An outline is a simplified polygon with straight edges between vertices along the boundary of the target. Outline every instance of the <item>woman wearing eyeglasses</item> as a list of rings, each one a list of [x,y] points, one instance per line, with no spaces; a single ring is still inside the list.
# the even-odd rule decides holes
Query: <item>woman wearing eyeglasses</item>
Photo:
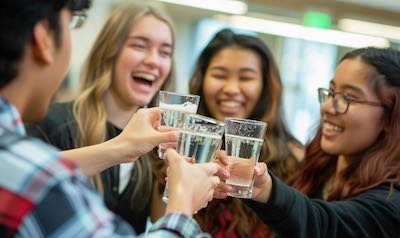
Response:
[[[272,174],[268,173],[266,165],[262,163],[257,165],[253,201],[247,202],[267,225],[274,230],[279,237],[400,237],[400,76],[400,52],[393,49],[363,48],[347,53],[340,62],[328,89],[318,89],[321,106],[321,125],[314,138],[307,147],[306,158],[293,183],[294,189],[282,183]],[[215,196],[224,197],[229,189],[226,185]]]

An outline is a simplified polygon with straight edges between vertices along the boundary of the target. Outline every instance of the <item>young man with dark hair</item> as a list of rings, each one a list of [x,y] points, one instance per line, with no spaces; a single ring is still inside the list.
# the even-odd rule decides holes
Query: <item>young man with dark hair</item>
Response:
[[[70,160],[61,158],[58,150],[35,139],[26,137],[22,122],[31,122],[40,119],[46,112],[52,96],[65,75],[69,64],[71,49],[70,28],[81,24],[90,5],[90,0],[0,0],[0,7],[0,233],[0,237],[43,237],[52,236],[75,237],[118,237],[133,236],[134,232],[126,223],[106,209],[101,199],[90,187],[85,176]],[[169,165],[170,202],[167,207],[166,215],[155,224],[148,235],[167,237],[188,237],[203,236],[198,225],[190,216],[212,197],[213,191],[219,180],[215,175],[219,167],[214,164],[191,165],[170,149],[167,154]],[[93,146],[82,148],[66,155],[93,163],[94,171],[99,171],[115,163],[134,161],[140,154],[148,152],[159,143],[176,141],[176,132],[160,132],[156,130],[160,117],[158,109],[142,109],[135,114],[121,135],[111,141]]]

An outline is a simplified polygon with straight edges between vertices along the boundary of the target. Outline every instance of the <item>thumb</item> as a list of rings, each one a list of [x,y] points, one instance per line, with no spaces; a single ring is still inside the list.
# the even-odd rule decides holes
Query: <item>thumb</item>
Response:
[[[165,154],[165,158],[168,162],[169,165],[171,165],[178,162],[180,159],[180,155],[173,149],[167,149],[166,153]]]
[[[153,139],[155,143],[156,144],[158,145],[164,143],[177,142],[178,138],[178,131],[174,130],[175,131],[158,131],[156,135],[155,135]]]
[[[264,162],[261,162],[257,163],[257,164],[255,168],[255,175],[258,176],[264,174],[267,170],[267,166]]]
[[[149,111],[150,116],[149,116],[151,124],[153,127],[154,128],[158,127],[160,123],[161,118],[160,109],[156,107],[148,109]]]
[[[218,172],[218,168],[219,168],[218,164],[214,163],[202,163],[204,164],[199,164],[199,166],[204,167],[202,168],[206,171],[207,175],[213,175],[217,173]]]

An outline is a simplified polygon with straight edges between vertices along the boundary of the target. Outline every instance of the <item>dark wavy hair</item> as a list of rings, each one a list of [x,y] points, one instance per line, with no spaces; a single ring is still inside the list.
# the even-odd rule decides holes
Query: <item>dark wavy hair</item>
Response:
[[[294,173],[298,166],[298,159],[293,152],[292,146],[302,149],[303,147],[299,141],[288,131],[284,123],[281,115],[282,85],[278,68],[276,63],[270,50],[265,43],[258,38],[253,36],[242,34],[235,34],[231,29],[223,29],[215,35],[215,36],[202,51],[199,57],[192,77],[190,83],[190,93],[200,95],[202,99],[204,96],[203,87],[206,71],[212,59],[220,52],[224,49],[231,47],[237,47],[250,50],[259,56],[261,60],[261,68],[263,83],[262,94],[248,119],[261,120],[268,123],[268,127],[260,157],[260,161],[268,163],[268,167],[279,177],[285,181]],[[230,198],[224,201],[214,202],[204,209],[199,212],[196,218],[204,229],[214,234],[219,229],[224,229],[225,236],[234,231],[241,237],[248,237],[261,233],[263,238],[266,234],[264,229],[258,229],[258,227],[264,227],[264,224],[260,223],[253,211],[247,208],[239,199]],[[233,220],[229,227],[217,227],[219,216],[226,210],[232,211]],[[201,100],[199,106],[198,113],[212,117],[204,100]],[[211,223],[214,227],[206,227]]]
[[[334,182],[332,189],[329,191],[327,199],[331,201],[338,200],[343,200],[383,183],[396,183],[400,181],[400,148],[399,144],[400,126],[400,51],[390,48],[379,48],[369,47],[354,50],[348,53],[342,58],[340,62],[347,60],[359,60],[366,65],[375,69],[367,79],[373,87],[375,92],[384,108],[384,115],[387,121],[387,125],[372,145],[364,151],[360,151],[358,155],[358,159],[352,161],[350,165],[344,170]],[[335,173],[338,156],[325,153],[320,146],[320,142],[322,134],[320,125],[316,135],[306,148],[306,159],[303,167],[299,172],[299,174],[294,182],[294,187],[308,195],[312,195],[323,187],[325,182]]]
[[[32,31],[37,21],[46,20],[49,22],[49,27],[54,33],[56,46],[60,46],[61,36],[61,32],[59,19],[62,8],[67,7],[72,11],[77,11],[89,8],[91,3],[91,0],[6,0],[2,0],[0,3],[0,88],[4,87],[10,83],[17,76],[18,72],[17,66],[23,55],[27,44],[31,39]]]

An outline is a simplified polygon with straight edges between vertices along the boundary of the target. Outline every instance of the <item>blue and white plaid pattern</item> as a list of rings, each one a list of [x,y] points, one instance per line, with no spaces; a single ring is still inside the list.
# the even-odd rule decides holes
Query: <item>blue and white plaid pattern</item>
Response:
[[[20,135],[25,135],[25,129],[19,114],[15,107],[11,106],[11,104],[3,98],[0,95],[0,134],[1,134],[6,131],[11,131]]]
[[[16,109],[0,97],[0,137],[10,143],[0,143],[0,237],[75,237],[134,237],[134,232],[129,225],[107,210],[101,199],[90,187],[85,177],[75,165],[68,160],[59,158],[59,151],[37,139],[23,137],[25,133],[22,122]],[[210,237],[206,234],[201,233],[200,228],[194,220],[182,214],[176,213],[164,217],[157,222],[145,236],[156,237]]]

